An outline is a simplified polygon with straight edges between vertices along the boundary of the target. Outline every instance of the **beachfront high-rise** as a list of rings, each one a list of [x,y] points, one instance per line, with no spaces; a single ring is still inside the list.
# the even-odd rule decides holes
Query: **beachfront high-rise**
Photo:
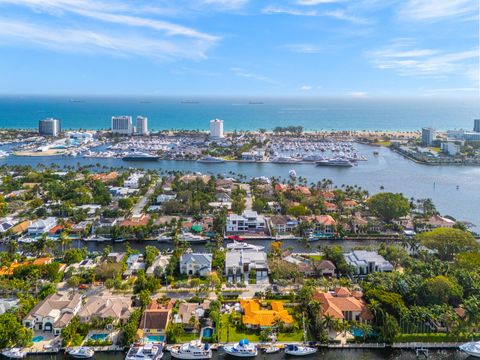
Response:
[[[39,133],[40,135],[51,136],[58,136],[61,131],[61,124],[59,119],[52,118],[48,118],[39,121]]]
[[[132,116],[113,116],[111,119],[111,132],[114,133],[126,135],[132,135],[134,131],[132,120]]]
[[[136,134],[141,135],[148,135],[148,118],[143,116],[137,116],[136,121]]]
[[[430,146],[436,138],[436,131],[434,128],[430,127],[425,127],[423,128],[422,129],[422,145],[426,146]]]
[[[219,139],[224,137],[223,130],[223,120],[219,119],[214,119],[210,120],[210,137]]]
[[[479,132],[480,134],[480,119],[475,119],[474,122],[474,127],[473,131],[475,132]]]

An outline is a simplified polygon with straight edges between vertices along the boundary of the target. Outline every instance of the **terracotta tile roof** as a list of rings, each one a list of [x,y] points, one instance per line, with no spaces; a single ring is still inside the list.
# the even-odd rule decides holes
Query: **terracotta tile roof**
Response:
[[[142,214],[141,216],[135,217],[131,217],[124,220],[120,223],[120,226],[124,227],[143,226],[147,225],[150,219],[150,215],[146,214]]]
[[[281,319],[284,323],[289,325],[293,323],[293,317],[289,315],[287,310],[285,310],[282,303],[277,301],[272,301],[271,306],[272,310],[261,309],[259,301],[253,300],[241,300],[240,304],[244,313],[242,320],[243,324],[253,326],[268,327],[272,326],[277,318]]]
[[[332,216],[328,215],[318,215],[316,216],[315,217],[315,221],[320,224],[327,226],[334,226],[336,225],[336,221],[334,220]]]
[[[335,294],[322,292],[318,292],[314,294],[314,299],[320,302],[323,314],[325,315],[329,315],[337,319],[344,319],[344,313],[347,312],[358,313],[362,320],[371,320],[372,315],[363,300],[352,296],[349,290],[345,288],[338,288]]]
[[[14,271],[14,269],[22,266],[26,266],[33,265],[40,266],[52,263],[53,259],[54,258],[45,257],[47,258],[39,258],[34,260],[30,260],[23,262],[20,263],[16,262],[11,263],[8,267],[3,265],[0,269],[0,276],[6,276],[13,275]]]
[[[17,224],[11,228],[10,227],[10,232],[13,234],[19,234],[23,233],[27,230],[30,225],[30,221],[29,220],[25,220],[18,224]]]

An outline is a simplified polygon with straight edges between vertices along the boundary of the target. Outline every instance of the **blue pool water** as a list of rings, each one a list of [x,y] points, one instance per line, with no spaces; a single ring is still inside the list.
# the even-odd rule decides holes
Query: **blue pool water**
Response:
[[[211,328],[204,328],[202,333],[202,337],[205,338],[211,338],[213,335],[213,329]]]
[[[39,342],[44,340],[44,337],[42,336],[36,336],[32,338],[32,342]]]
[[[104,334],[100,333],[101,334],[94,334],[90,336],[90,339],[97,341],[100,340],[104,340],[108,338],[108,334]]]
[[[162,335],[149,335],[146,337],[148,342],[163,342],[165,341],[165,337]]]

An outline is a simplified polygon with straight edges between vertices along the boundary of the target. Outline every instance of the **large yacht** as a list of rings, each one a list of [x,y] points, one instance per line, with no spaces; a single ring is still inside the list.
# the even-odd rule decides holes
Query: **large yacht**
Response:
[[[159,157],[148,153],[138,152],[131,152],[122,157],[122,160],[127,161],[158,161]]]
[[[183,242],[192,243],[190,244],[199,243],[206,243],[208,239],[208,238],[204,236],[198,235],[188,232],[183,232],[183,233],[179,235],[178,240]]]
[[[263,246],[255,245],[237,241],[234,240],[233,243],[230,243],[226,245],[227,249],[231,251],[250,250],[262,251],[265,247]]]
[[[8,358],[15,359],[20,359],[25,358],[27,354],[26,351],[25,351],[20,348],[13,348],[9,349],[3,349],[1,352],[2,355]]]
[[[184,344],[177,348],[172,348],[170,351],[171,356],[174,358],[187,360],[200,359],[211,359],[212,355],[212,351],[207,344],[202,344],[199,340],[195,340],[188,343]]]
[[[256,357],[258,353],[258,351],[255,345],[250,343],[247,339],[242,339],[237,344],[226,346],[224,346],[224,351],[229,355],[237,357]]]
[[[463,344],[460,346],[459,347],[460,350],[471,356],[475,357],[480,358],[480,341],[476,341],[478,342],[470,342]]]
[[[126,356],[125,360],[158,360],[162,358],[163,354],[161,346],[152,344],[151,343],[147,343],[143,345],[133,345],[129,350]]]
[[[216,157],[206,156],[207,157],[203,157],[197,160],[197,162],[202,163],[224,163],[225,161],[224,159]]]
[[[332,159],[328,159],[317,161],[315,162],[317,166],[322,166],[341,167],[352,167],[354,166],[351,161],[350,161],[346,159],[338,158],[334,158]]]

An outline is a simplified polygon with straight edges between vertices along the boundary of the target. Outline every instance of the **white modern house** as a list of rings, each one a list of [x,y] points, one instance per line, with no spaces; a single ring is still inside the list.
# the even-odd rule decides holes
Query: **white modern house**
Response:
[[[124,187],[129,188],[137,189],[139,186],[139,182],[144,176],[144,174],[140,173],[132,173],[124,182]]]
[[[256,211],[246,210],[240,215],[235,214],[231,214],[227,217],[226,232],[245,232],[252,231],[252,232],[265,230],[266,225],[266,221],[264,215],[259,215]]]
[[[268,281],[268,266],[267,255],[264,251],[250,250],[241,250],[239,251],[229,251],[226,253],[225,266],[225,274],[229,283],[236,283],[243,282],[247,285],[252,272],[255,276],[256,283]]]
[[[82,297],[79,293],[65,294],[64,295],[56,293],[49,296],[44,300],[38,303],[28,314],[23,321],[24,326],[36,330],[52,333],[55,335],[59,335],[62,329],[68,325],[71,320],[79,311],[82,305]]]
[[[39,236],[47,232],[54,227],[57,223],[57,219],[54,217],[49,217],[45,219],[41,219],[36,221],[29,226],[27,230],[29,236]]]
[[[156,201],[157,204],[162,204],[173,200],[176,199],[176,194],[161,194],[157,196]]]
[[[356,250],[344,254],[344,257],[347,263],[355,268],[355,274],[363,276],[375,272],[390,272],[394,270],[393,265],[375,251]]]
[[[207,276],[211,273],[212,267],[212,261],[213,257],[212,254],[202,253],[186,253],[181,256],[180,261],[180,274],[199,276]]]

